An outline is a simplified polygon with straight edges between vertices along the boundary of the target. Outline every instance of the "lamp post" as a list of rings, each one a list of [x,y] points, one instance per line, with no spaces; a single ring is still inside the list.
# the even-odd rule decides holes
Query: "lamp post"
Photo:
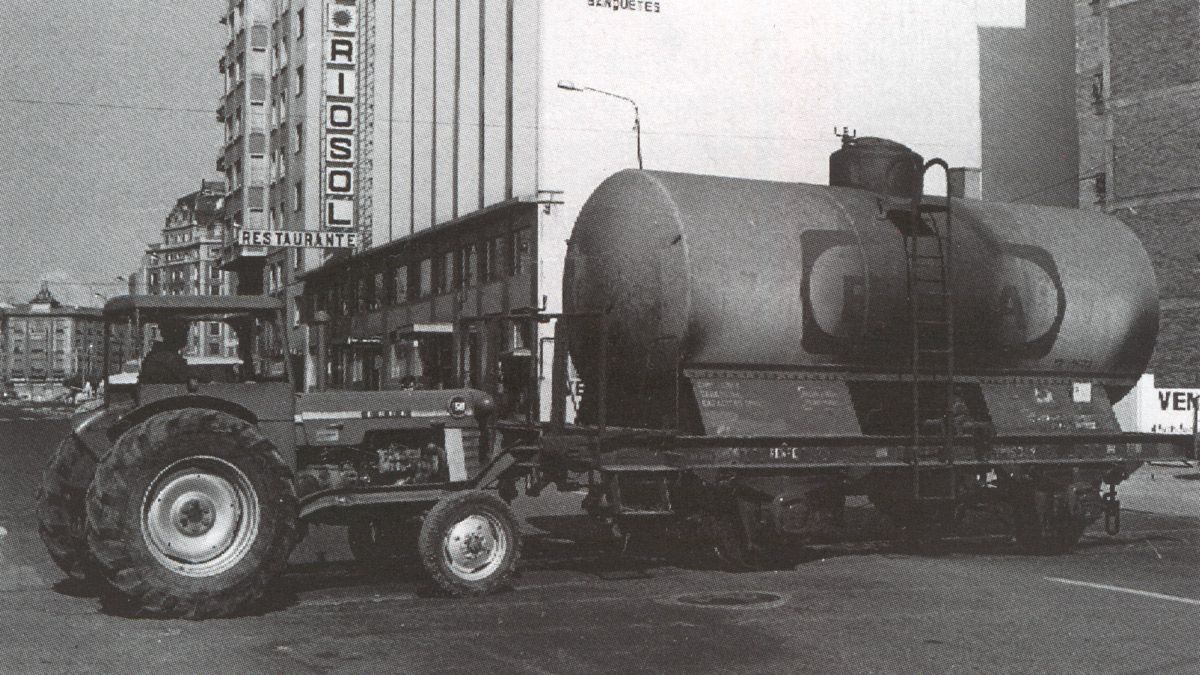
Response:
[[[634,129],[636,136],[637,159],[639,171],[643,168],[641,141],[640,131],[641,130],[639,105],[632,99],[622,95],[586,86],[581,86],[569,81],[564,80],[558,82],[557,87],[568,91],[585,92],[591,92],[607,96],[625,101],[629,103],[633,106],[635,119]]]

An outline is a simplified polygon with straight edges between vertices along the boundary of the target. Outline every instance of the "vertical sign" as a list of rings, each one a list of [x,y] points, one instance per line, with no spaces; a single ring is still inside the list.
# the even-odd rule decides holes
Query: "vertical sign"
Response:
[[[323,109],[324,115],[324,165],[322,191],[323,224],[326,229],[354,229],[354,203],[356,154],[355,131],[357,127],[356,84],[358,15],[356,6],[351,2],[329,0],[325,8]]]

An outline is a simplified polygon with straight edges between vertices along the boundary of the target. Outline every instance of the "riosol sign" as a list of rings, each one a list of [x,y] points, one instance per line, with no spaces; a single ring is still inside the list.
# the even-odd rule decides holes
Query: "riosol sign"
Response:
[[[356,85],[358,14],[354,2],[330,2],[326,6],[326,15],[324,45],[324,138],[322,199],[324,228],[339,230],[353,230],[355,226],[353,202],[356,154],[355,133],[357,124]]]
[[[238,233],[238,245],[247,246],[295,247],[342,248],[353,248],[357,246],[357,232],[351,231],[301,231],[240,229]]]

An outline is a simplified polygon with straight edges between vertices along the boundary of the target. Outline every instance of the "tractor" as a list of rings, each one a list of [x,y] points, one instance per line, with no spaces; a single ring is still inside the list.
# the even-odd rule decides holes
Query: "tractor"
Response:
[[[491,396],[471,389],[295,392],[282,301],[268,296],[129,296],[113,297],[104,307],[106,375],[145,351],[156,325],[165,321],[229,325],[237,338],[237,358],[224,370],[190,368],[186,382],[143,384],[129,375],[108,378],[103,400],[74,414],[70,435],[57,446],[38,493],[39,532],[53,560],[69,577],[102,585],[144,615],[201,618],[233,615],[256,601],[283,570],[307,523],[347,525],[351,550],[358,560],[384,560],[405,546],[416,550],[434,585],[450,595],[482,595],[506,584],[520,553],[519,528],[508,503],[486,489],[508,465],[490,457],[489,419],[496,409]]]

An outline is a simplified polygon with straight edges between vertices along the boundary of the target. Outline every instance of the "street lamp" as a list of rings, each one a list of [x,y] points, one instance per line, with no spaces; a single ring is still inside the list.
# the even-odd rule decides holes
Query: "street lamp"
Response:
[[[641,132],[639,105],[633,100],[625,96],[591,87],[578,85],[571,81],[562,80],[558,82],[557,87],[568,91],[585,92],[591,92],[607,96],[625,101],[629,103],[633,106],[635,119],[634,130],[636,134],[637,153],[638,167],[640,171],[643,167],[640,130]]]

